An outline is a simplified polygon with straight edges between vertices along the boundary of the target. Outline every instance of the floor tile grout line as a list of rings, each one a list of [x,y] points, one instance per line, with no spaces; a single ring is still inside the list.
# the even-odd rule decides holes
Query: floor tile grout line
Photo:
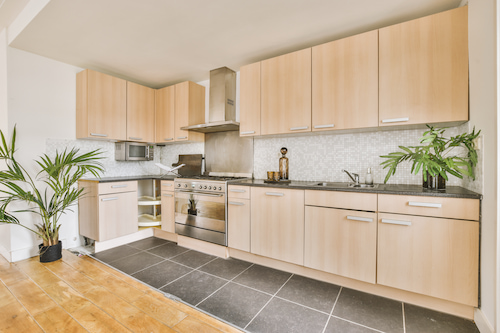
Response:
[[[325,333],[326,329],[333,314],[333,312],[337,303],[343,288],[341,285],[340,288],[333,305],[329,315],[326,323],[322,332]]]
[[[402,304],[402,312],[403,328],[403,333],[406,333],[406,329],[405,312],[405,304],[404,302],[400,303]]]
[[[295,274],[292,273],[285,283],[280,287],[268,301],[249,322],[244,328],[246,330],[247,328],[255,319],[263,310],[275,297],[279,292],[290,280]]]
[[[131,273],[125,273],[131,276],[135,274],[139,273],[145,270],[160,264],[165,262],[166,261],[168,260],[164,258],[162,258],[163,260],[159,262],[146,267],[135,272]],[[117,267],[116,269],[118,269]]]
[[[312,310],[319,313],[324,314],[328,316],[330,315],[329,313],[325,312],[309,306],[293,301],[276,295],[274,298],[282,300],[293,304],[298,305],[305,308]]]
[[[350,320],[337,316],[333,315],[331,315],[331,317],[336,318],[340,320],[348,322],[362,327],[367,328],[376,332],[382,333],[386,333],[383,331],[379,330],[372,327],[367,326]]]
[[[143,250],[140,250],[133,247],[129,246],[126,244],[121,246],[127,246],[135,250],[137,250],[140,252],[133,253],[133,254],[122,257],[119,258],[105,263],[111,264],[110,263],[135,255],[141,252],[143,252]],[[104,262],[103,260],[97,257],[95,257],[96,253],[93,253],[91,256],[98,259],[103,262]],[[100,252],[98,252],[97,254],[102,253]],[[105,251],[101,251],[103,252]]]

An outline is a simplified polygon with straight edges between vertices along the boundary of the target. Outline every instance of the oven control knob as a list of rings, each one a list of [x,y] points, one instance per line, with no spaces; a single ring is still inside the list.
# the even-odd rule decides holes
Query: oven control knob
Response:
[[[199,189],[202,189],[204,187],[201,185],[199,185]]]
[[[179,187],[181,187],[181,184],[176,185]]]
[[[187,188],[189,186],[186,184],[184,184],[184,187]]]
[[[207,189],[207,186],[205,184],[204,189]]]
[[[210,186],[207,188],[210,190],[213,188]]]
[[[217,188],[219,189],[219,191],[223,189],[221,187]]]

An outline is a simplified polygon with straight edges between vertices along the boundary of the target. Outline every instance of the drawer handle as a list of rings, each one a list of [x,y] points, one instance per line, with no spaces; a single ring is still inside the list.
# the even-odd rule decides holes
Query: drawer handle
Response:
[[[440,203],[433,203],[417,202],[409,201],[408,204],[410,206],[422,207],[433,208],[442,208],[442,204]]]
[[[178,140],[187,139],[187,136],[183,136],[185,137],[177,137]]]
[[[142,140],[142,138],[138,137],[129,137],[129,139],[134,140]]]
[[[373,222],[373,218],[369,218],[353,216],[347,216],[346,218],[349,220],[359,221],[366,222]]]
[[[409,221],[403,221],[387,219],[382,219],[381,221],[382,223],[391,224],[406,226],[411,226],[412,223]]]
[[[235,189],[230,189],[230,192],[243,193],[247,192],[245,191],[247,190]]]
[[[170,183],[165,183],[161,185],[164,186],[170,187],[173,185]]]
[[[235,202],[229,201],[228,204],[233,205],[242,206],[245,204],[240,202]]]
[[[334,128],[334,124],[328,124],[326,125],[315,125],[314,127],[315,129],[330,128]]]
[[[401,118],[384,119],[383,118],[382,123],[388,123],[401,122],[405,122],[409,121],[409,117],[403,117]]]
[[[111,188],[124,188],[128,186],[129,185],[112,185]]]
[[[91,136],[105,137],[109,136],[106,134],[92,133],[90,133]]]
[[[284,193],[270,192],[265,192],[266,195],[271,196],[284,196]]]
[[[253,134],[256,132],[254,131],[247,131],[243,132],[240,132],[241,135]]]
[[[173,197],[173,195],[171,194],[162,194],[162,196],[167,197]]]
[[[111,198],[104,198],[100,200],[102,201],[112,201],[120,199],[117,197],[113,197]]]
[[[308,126],[304,126],[302,127],[294,127],[290,128],[290,131],[303,130],[308,129]]]
[[[164,141],[170,141],[174,140],[174,138],[164,138]]]

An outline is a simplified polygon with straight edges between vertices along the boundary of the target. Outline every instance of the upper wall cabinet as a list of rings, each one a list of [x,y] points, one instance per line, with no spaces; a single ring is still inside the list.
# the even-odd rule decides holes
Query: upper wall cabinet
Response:
[[[260,127],[261,129],[261,62],[255,63],[241,67],[240,72],[240,136],[255,136],[261,134]]]
[[[145,142],[155,142],[155,90],[151,88],[139,85],[131,82],[127,82],[127,140]]]
[[[372,31],[366,33],[323,44],[312,48],[312,131],[320,131],[336,129],[348,129],[372,127],[377,127],[378,123],[378,31]]]
[[[261,135],[300,132],[311,132],[311,49],[302,50],[266,60],[261,62]]]
[[[379,112],[380,126],[464,121],[468,121],[468,25],[467,16],[468,6],[459,8],[384,28],[379,30]]]
[[[156,143],[174,142],[175,120],[175,86],[169,86],[156,91]]]
[[[113,140],[126,140],[127,124],[127,81],[87,69],[77,74],[76,115],[76,138],[89,138]]]

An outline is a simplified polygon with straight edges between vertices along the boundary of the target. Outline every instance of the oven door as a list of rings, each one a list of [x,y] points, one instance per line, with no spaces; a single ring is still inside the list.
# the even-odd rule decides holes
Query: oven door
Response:
[[[175,195],[175,227],[176,233],[182,235],[226,246],[226,198],[224,193],[211,193],[199,191],[187,190],[189,191],[176,190]]]

